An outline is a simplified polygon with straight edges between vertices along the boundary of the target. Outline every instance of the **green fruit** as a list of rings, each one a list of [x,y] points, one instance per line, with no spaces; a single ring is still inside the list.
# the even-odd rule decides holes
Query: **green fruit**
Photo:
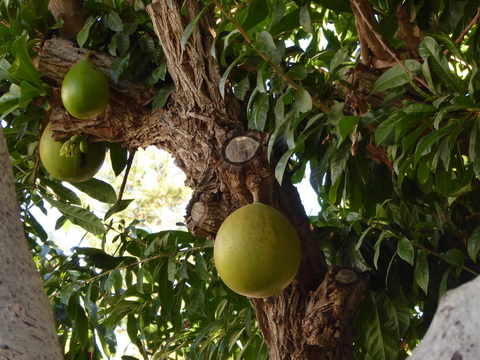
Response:
[[[75,182],[83,182],[93,177],[101,167],[105,158],[105,144],[100,142],[92,143],[89,144],[87,153],[81,153],[78,143],[72,149],[71,156],[63,156],[59,153],[66,141],[55,141],[52,137],[52,135],[49,123],[41,136],[39,147],[40,158],[45,168],[52,177],[62,181]]]
[[[94,118],[101,114],[105,109],[108,103],[110,94],[109,82],[105,75],[94,67],[92,63],[85,58],[74,65],[68,72],[63,81],[61,91],[61,98],[64,106],[69,113],[73,116],[80,119],[89,119]]]
[[[288,286],[296,275],[300,264],[301,254],[300,242],[296,230],[284,215],[272,207],[258,202],[240,208],[228,216],[221,226],[217,234],[214,247],[214,259],[217,270],[224,283],[235,292],[250,297],[258,298],[271,296],[280,292]]]

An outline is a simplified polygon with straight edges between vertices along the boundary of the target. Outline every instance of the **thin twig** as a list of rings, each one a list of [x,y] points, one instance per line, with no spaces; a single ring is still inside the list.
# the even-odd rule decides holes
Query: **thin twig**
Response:
[[[285,73],[281,67],[274,63],[272,59],[265,53],[256,49],[255,49],[253,40],[242,27],[235,19],[232,15],[229,10],[222,6],[218,0],[213,0],[213,2],[218,9],[222,12],[235,27],[240,33],[251,47],[257,52],[259,56],[263,58],[282,79],[295,90],[299,91],[302,87],[292,79]],[[316,98],[311,96],[313,105],[318,108],[325,113],[330,113],[330,108],[325,104]]]
[[[362,18],[362,20],[373,34],[377,40],[393,59],[410,75],[418,82],[424,86],[429,89],[428,84],[422,79],[415,75],[412,71],[408,69],[402,61],[398,57],[396,53],[389,48],[381,36],[377,32],[373,26],[368,20],[368,18],[361,7],[355,2],[353,2]]]
[[[433,255],[445,261],[446,261],[444,257],[439,253],[424,246],[416,242],[412,242],[412,245],[419,248],[423,250],[429,254]],[[478,277],[479,273],[462,264],[461,269],[466,271]]]
[[[96,276],[90,278],[84,281],[80,285],[83,287],[88,284],[101,278],[111,274],[113,271],[120,270],[124,270],[130,268],[161,258],[170,257],[174,255],[174,253],[162,253],[157,255],[128,264],[120,267],[116,267],[115,269],[108,270]],[[200,246],[182,250],[175,252],[185,254],[194,251],[207,249],[212,247],[210,246]],[[59,293],[57,292],[50,295],[49,298],[56,296]]]
[[[120,188],[118,197],[117,201],[117,205],[121,202],[128,178],[128,177],[133,161],[136,152],[136,148],[130,152],[129,157],[127,161],[126,168],[123,180]]]
[[[457,44],[461,42],[467,33],[478,23],[480,16],[480,7],[479,7],[476,14],[472,20],[462,32],[459,37],[455,41]]]

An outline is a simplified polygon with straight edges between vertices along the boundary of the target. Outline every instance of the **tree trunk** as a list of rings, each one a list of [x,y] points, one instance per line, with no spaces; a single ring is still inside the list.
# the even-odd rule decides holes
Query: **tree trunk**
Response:
[[[195,19],[201,9],[201,2],[176,0],[168,1],[155,1],[147,8],[168,61],[168,70],[176,88],[165,108],[152,114],[146,100],[152,96],[129,97],[135,84],[112,84],[112,99],[106,113],[94,121],[74,121],[53,98],[50,119],[55,136],[70,136],[76,132],[92,134],[98,139],[119,142],[130,149],[155,145],[171,153],[177,164],[187,175],[187,184],[195,191],[187,208],[186,223],[194,234],[213,238],[224,219],[237,208],[252,202],[254,193],[265,203],[275,207],[285,214],[296,227],[302,243],[302,262],[296,279],[283,293],[269,298],[252,300],[259,323],[273,360],[294,359],[303,360],[316,359],[354,359],[353,346],[354,333],[351,327],[356,309],[366,289],[367,277],[355,269],[328,267],[317,243],[295,187],[287,179],[281,187],[275,179],[275,161],[269,162],[267,158],[268,134],[246,129],[245,107],[227,89],[225,98],[220,95],[219,89],[221,70],[217,60],[210,55],[213,38],[210,31],[214,26],[213,12],[207,10],[198,22],[184,48],[180,45],[183,32],[189,23]],[[40,55],[39,70],[52,84],[58,86],[69,65],[82,57],[84,50],[76,49],[57,38],[46,42]],[[91,59],[97,66],[106,71],[111,60],[105,55],[93,53]],[[245,162],[230,154],[232,146],[237,154],[248,154]],[[246,136],[252,140],[244,141]]]
[[[11,167],[2,128],[0,125],[0,164],[3,174],[0,178],[0,253],[2,257],[0,263],[0,360],[43,359],[48,360],[63,359],[63,353],[59,345],[54,321],[47,298],[44,292],[43,285],[33,262],[24,234],[24,230],[20,221],[18,204],[15,195],[15,189]]]
[[[410,360],[423,360],[427,359],[444,360],[475,360],[480,359],[480,334],[478,329],[480,314],[480,278],[477,278],[453,290],[447,292],[442,299],[438,307],[433,320],[429,328],[420,345],[414,350]]]

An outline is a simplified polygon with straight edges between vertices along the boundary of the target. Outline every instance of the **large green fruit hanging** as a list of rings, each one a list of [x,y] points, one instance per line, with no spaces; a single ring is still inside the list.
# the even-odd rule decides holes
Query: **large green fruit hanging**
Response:
[[[39,147],[40,158],[45,168],[52,177],[62,181],[75,182],[83,182],[93,177],[101,167],[105,158],[105,144],[101,142],[91,143],[88,146],[88,150],[84,153],[80,151],[80,146],[75,146],[73,150],[72,156],[64,156],[60,155],[60,151],[65,141],[55,141],[52,137],[52,135],[49,123],[41,136]]]
[[[63,104],[67,111],[73,116],[80,119],[89,119],[97,117],[105,110],[109,100],[110,92],[109,84],[108,80],[104,74],[94,67],[92,63],[86,58],[73,65],[68,72],[63,81],[61,89],[61,96]]]
[[[243,295],[256,298],[269,297],[282,291],[289,285],[297,273],[301,258],[300,242],[296,230],[284,215],[272,207],[258,202],[240,208],[228,216],[221,226],[216,236],[214,248],[214,259],[217,270],[224,283],[232,290]]]

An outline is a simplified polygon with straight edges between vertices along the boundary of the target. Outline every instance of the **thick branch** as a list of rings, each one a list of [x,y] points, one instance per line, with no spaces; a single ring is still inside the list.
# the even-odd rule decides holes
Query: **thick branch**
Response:
[[[35,266],[24,235],[24,230],[20,220],[20,211],[15,194],[15,189],[9,156],[4,139],[2,127],[0,125],[0,167],[4,173],[0,177],[0,253],[2,257],[0,264],[0,359],[7,359],[28,360],[33,359],[56,360],[63,359],[63,354],[59,344],[52,312],[43,288],[42,282]]]

